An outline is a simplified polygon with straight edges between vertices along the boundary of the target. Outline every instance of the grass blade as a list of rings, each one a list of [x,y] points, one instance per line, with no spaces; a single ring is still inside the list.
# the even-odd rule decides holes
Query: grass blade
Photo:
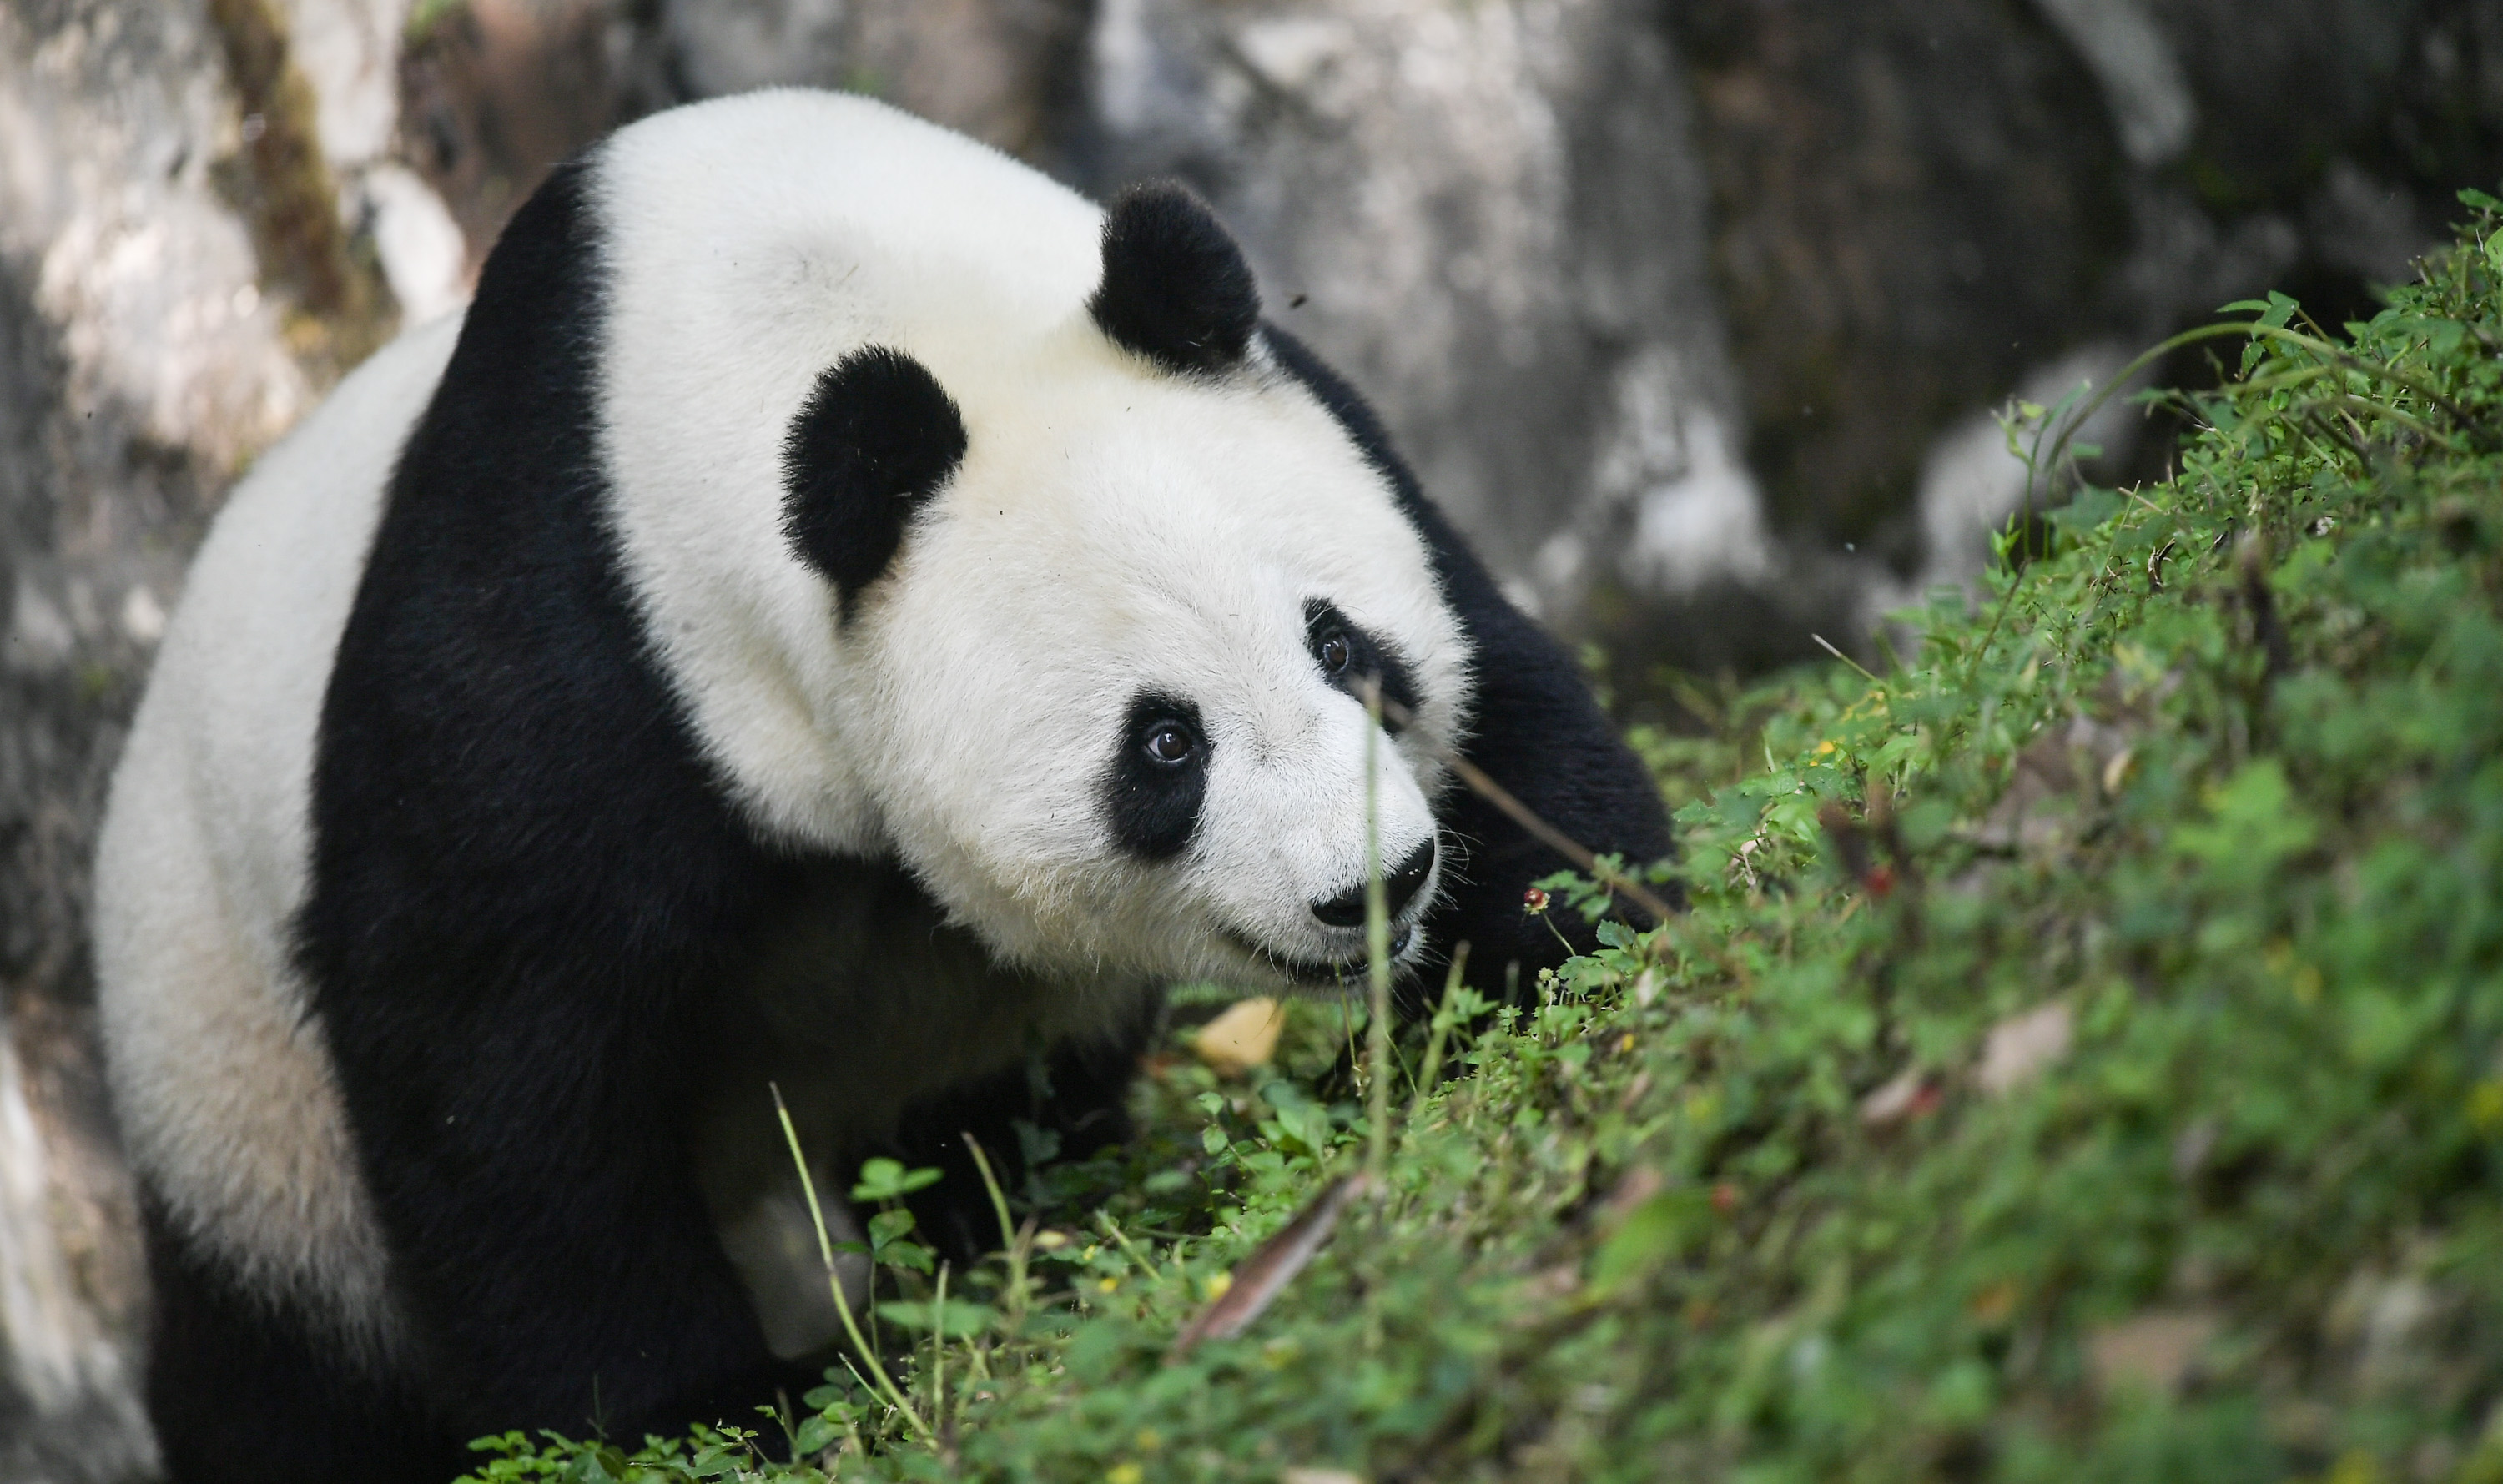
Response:
[[[776,1083],[769,1083],[783,1132],[797,1166],[832,1293],[844,1330],[875,1383],[872,1390],[893,1406],[915,1433],[936,1445],[937,1440],[883,1367],[875,1352],[864,1338],[836,1267],[830,1237],[823,1218],[821,1205],[789,1111]]]

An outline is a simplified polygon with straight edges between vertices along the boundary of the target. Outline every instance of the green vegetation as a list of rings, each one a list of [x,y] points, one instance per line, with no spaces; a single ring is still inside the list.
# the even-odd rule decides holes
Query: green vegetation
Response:
[[[1299,1005],[1274,1069],[1234,1081],[1175,1055],[1148,1082],[1151,1135],[1121,1158],[1063,1170],[1010,1256],[938,1285],[892,1252],[884,1398],[848,1376],[799,1404],[800,1466],[764,1466],[731,1433],[654,1449],[503,1440],[485,1477],[1186,1480],[1595,1479],[2503,1480],[2503,205],[2472,194],[2476,230],[2372,321],[2329,336],[2281,298],[2255,307],[2237,381],[2217,394],[2168,398],[2200,422],[2177,480],[2138,491],[2088,490],[2050,519],[2051,551],[2008,551],[1976,613],[1958,596],[1912,615],[1886,675],[1837,665],[1743,696],[1711,743],[1651,741],[1680,779],[1686,917],[1572,963],[1518,1014],[1461,1000],[1437,1024],[1457,1079],[1394,1077],[1379,1196],[1353,1203],[1329,1245],[1243,1333],[1166,1360],[1175,1332],[1324,1181],[1368,1160],[1367,1096],[1323,1094],[1357,1012]]]

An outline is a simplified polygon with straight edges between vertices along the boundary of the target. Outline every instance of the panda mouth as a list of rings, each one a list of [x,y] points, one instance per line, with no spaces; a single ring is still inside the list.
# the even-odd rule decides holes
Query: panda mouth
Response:
[[[1299,987],[1352,989],[1363,983],[1369,964],[1369,956],[1360,953],[1337,960],[1306,960],[1261,949],[1238,933],[1229,932],[1224,935],[1252,959]],[[1413,927],[1403,927],[1392,929],[1388,956],[1395,970],[1416,938]]]

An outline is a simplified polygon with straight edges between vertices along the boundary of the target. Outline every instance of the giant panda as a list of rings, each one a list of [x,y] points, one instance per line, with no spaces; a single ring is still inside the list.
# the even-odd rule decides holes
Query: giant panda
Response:
[[[984,147],[855,97],[779,90],[691,106],[631,125],[553,175],[501,234],[468,308],[378,353],[241,483],[199,552],[115,778],[97,864],[96,954],[112,1092],[141,1187],[155,1298],[148,1401],[175,1480],[442,1479],[465,1467],[464,1438],[515,1427],[619,1435],[749,1414],[832,1339],[831,1303],[803,1235],[768,1087],[777,1083],[829,1178],[885,1148],[946,1167],[924,1225],[957,1246],[981,1241],[960,1130],[1011,1159],[1019,1118],[1086,1148],[1120,1135],[1122,1091],[1166,982],[1326,989],[1360,963],[1369,781],[1402,971],[1424,977],[1463,939],[1489,984],[1561,957],[1522,890],[1560,863],[1445,774],[1454,749],[1571,835],[1639,861],[1667,850],[1661,801],[1556,645],[1512,606],[1412,478],[1356,394],[1260,313],[1252,273],[1220,224],[1181,187],[1141,187],[1106,210]],[[1372,748],[1360,693],[1375,683],[1399,708]]]

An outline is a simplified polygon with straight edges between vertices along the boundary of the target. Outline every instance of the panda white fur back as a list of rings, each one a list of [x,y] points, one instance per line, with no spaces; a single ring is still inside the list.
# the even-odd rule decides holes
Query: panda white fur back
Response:
[[[304,895],[312,759],[322,697],[399,444],[432,393],[460,327],[457,315],[406,335],[363,364],[236,489],[195,558],[118,770],[99,851],[94,927],[109,1070],[127,1151],[174,1220],[256,1283],[302,1299],[359,1347],[382,1342],[388,1323],[381,1250],[356,1171],[343,1111],[290,953],[287,927]]]
[[[1018,1120],[1087,1149],[1122,1133],[1121,1096],[1160,983],[1194,976],[1279,987],[1328,981],[1359,956],[1367,786],[1377,802],[1403,966],[1425,971],[1464,938],[1484,984],[1561,956],[1517,903],[1554,858],[1443,777],[1436,749],[1457,748],[1571,833],[1641,860],[1666,849],[1659,802],[1555,645],[1505,603],[1342,383],[1269,325],[1232,243],[1185,193],[1150,188],[1104,211],[994,152],[858,98],[779,90],[686,108],[627,128],[542,187],[505,232],[466,317],[419,329],[372,359],[242,484],[199,554],[117,778],[98,863],[97,963],[115,1096],[143,1186],[158,1301],[149,1400],[176,1478],[443,1477],[466,1436],[515,1426],[664,1428],[743,1412],[828,1337],[766,1091],[778,1081],[830,1180],[877,1151],[951,1171],[916,1207],[937,1241],[969,1259],[991,1224],[958,1130],[1013,1164]],[[1367,749],[1366,678],[1414,717]]]

